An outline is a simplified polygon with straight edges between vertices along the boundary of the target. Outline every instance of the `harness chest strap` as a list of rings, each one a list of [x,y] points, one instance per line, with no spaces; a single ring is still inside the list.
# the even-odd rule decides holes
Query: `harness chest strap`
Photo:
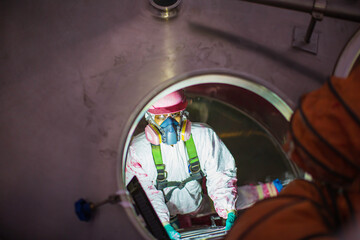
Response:
[[[177,188],[182,189],[186,183],[194,180],[198,180],[202,179],[204,175],[201,169],[196,149],[193,138],[191,134],[189,140],[185,141],[185,144],[189,158],[189,164],[190,176],[182,182],[172,181],[167,181],[167,173],[165,170],[165,165],[163,164],[161,152],[160,145],[151,145],[152,149],[152,153],[155,165],[158,173],[157,178],[156,188],[159,190],[163,190],[164,188],[171,187],[175,187],[166,194],[165,199],[167,202],[171,198],[172,192]]]

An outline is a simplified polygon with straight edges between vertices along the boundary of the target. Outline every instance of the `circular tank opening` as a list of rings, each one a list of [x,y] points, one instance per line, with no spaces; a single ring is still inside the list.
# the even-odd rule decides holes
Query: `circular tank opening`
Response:
[[[150,0],[151,5],[157,9],[162,10],[170,10],[175,8],[180,4],[181,0]]]
[[[354,66],[360,64],[360,28],[352,37],[345,47],[344,48],[338,59],[335,67],[333,73],[334,76],[345,78],[349,75]]]
[[[265,86],[267,82],[254,78],[221,73],[219,74],[203,74],[177,80],[173,83],[169,83],[169,86],[161,87],[144,100],[129,120],[122,145],[122,155],[120,160],[118,181],[121,189],[125,189],[125,167],[128,149],[133,137],[143,133],[147,123],[144,119],[145,112],[152,104],[162,97],[178,89],[183,89],[189,103],[187,109],[189,113],[189,119],[193,122],[203,122],[211,126],[233,155],[237,168],[238,187],[270,182],[277,179],[285,182],[299,176],[300,172],[287,158],[281,147],[285,140],[288,127],[288,122],[292,113],[291,103],[285,99],[280,92],[270,86]],[[146,237],[150,236],[143,218],[135,208],[128,211],[129,217],[144,235]],[[244,202],[240,195],[236,207],[239,211],[251,205]],[[128,201],[133,201],[130,196]]]

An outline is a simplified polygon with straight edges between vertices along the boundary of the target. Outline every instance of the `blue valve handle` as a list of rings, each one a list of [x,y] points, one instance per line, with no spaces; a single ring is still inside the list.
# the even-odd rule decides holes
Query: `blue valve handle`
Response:
[[[75,212],[79,220],[88,222],[89,221],[90,221],[95,209],[107,203],[115,204],[121,201],[120,196],[117,194],[113,194],[115,195],[110,195],[108,198],[101,202],[96,204],[87,201],[82,198],[75,202]]]
[[[75,202],[75,210],[76,214],[79,219],[79,220],[87,222],[90,221],[91,218],[93,213],[94,208],[92,203],[85,200],[82,198]]]

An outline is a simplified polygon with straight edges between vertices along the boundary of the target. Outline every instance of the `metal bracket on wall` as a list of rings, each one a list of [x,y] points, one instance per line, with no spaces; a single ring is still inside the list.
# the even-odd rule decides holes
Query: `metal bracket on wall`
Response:
[[[303,28],[299,27],[295,27],[293,33],[293,39],[292,46],[295,48],[301,49],[301,50],[312,53],[316,55],[318,50],[319,33],[314,31],[315,26],[317,22],[322,20],[324,16],[324,12],[326,8],[327,3],[326,0],[314,0],[314,4],[312,13],[311,14],[311,19],[308,27],[306,30]]]

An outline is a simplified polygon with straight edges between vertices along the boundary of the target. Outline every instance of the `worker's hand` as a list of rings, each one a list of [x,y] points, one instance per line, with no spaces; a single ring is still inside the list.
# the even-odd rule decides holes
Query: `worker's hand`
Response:
[[[234,224],[234,223],[236,219],[235,211],[232,211],[228,213],[226,222],[225,231],[229,231]]]
[[[166,224],[165,226],[164,224],[164,227],[168,235],[169,235],[170,239],[174,240],[175,239],[180,239],[181,236],[180,233],[175,230],[170,224]]]

